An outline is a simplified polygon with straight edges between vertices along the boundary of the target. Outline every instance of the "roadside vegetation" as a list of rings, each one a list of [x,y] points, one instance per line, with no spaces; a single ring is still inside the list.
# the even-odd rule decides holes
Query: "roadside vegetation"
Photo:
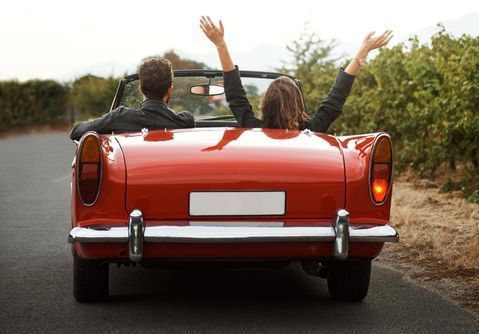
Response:
[[[413,264],[416,269],[408,267],[406,271],[407,275],[416,280],[437,282],[436,289],[440,293],[473,310],[479,317],[479,204],[472,203],[460,197],[458,192],[443,192],[437,183],[424,179],[419,178],[415,172],[407,171],[394,183],[391,217],[391,224],[398,230],[402,241],[398,244],[387,244],[386,251],[381,254],[382,260],[393,261],[393,268],[398,268],[397,263]]]
[[[436,184],[412,175],[403,175],[399,180],[399,186],[394,189],[392,217],[393,224],[399,230],[404,242],[402,246],[416,248],[408,253],[409,257],[418,261],[429,260],[439,260],[444,270],[452,270],[461,269],[474,271],[475,275],[479,275],[479,205],[468,202],[460,198],[454,193],[443,193]],[[423,252],[427,250],[432,252]]]
[[[31,80],[26,82],[10,81],[0,81],[0,132],[11,129],[19,128],[28,125],[56,125],[65,123],[65,111],[67,110],[69,89],[62,84],[51,80]]]

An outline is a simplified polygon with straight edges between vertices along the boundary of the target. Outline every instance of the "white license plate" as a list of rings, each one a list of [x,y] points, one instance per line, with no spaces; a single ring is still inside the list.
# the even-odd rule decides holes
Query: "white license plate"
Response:
[[[285,203],[286,195],[284,191],[276,191],[264,192],[258,191],[246,192],[236,192],[221,191],[217,192],[191,192],[189,198],[189,215],[194,216],[253,215],[285,215]]]

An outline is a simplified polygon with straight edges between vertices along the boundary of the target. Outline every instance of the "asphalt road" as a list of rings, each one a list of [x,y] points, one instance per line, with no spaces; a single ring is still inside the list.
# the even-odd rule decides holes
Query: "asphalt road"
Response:
[[[70,223],[69,194],[70,168],[74,147],[65,133],[52,133],[10,138],[0,140],[0,333],[75,332],[168,332],[211,332],[335,333],[339,332],[372,333],[479,333],[479,326],[471,315],[431,292],[402,280],[401,274],[374,265],[369,296],[362,303],[342,303],[329,300],[325,280],[308,276],[297,266],[292,265],[284,269],[159,271],[136,268],[111,268],[111,297],[108,302],[97,304],[79,304],[72,297],[72,259],[67,239]]]

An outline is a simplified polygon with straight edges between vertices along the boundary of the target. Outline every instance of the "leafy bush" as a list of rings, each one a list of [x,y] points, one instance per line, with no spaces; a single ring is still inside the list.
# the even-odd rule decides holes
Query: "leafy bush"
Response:
[[[56,124],[65,123],[65,113],[67,109],[68,101],[68,89],[63,85],[52,80],[33,80],[25,82],[9,81],[0,82],[0,131],[8,129],[30,125]]]
[[[441,191],[444,192],[448,192],[462,190],[464,189],[464,183],[463,181],[455,182],[450,179],[448,179],[448,181],[444,183],[441,187]]]
[[[468,200],[471,202],[475,203],[479,203],[479,190],[476,189],[473,193],[468,196],[467,199]]]
[[[111,77],[105,78],[92,75],[85,75],[74,81],[71,87],[71,92],[70,101],[73,108],[78,115],[82,119],[94,117],[98,117],[109,111],[110,107],[118,85],[119,79]]]

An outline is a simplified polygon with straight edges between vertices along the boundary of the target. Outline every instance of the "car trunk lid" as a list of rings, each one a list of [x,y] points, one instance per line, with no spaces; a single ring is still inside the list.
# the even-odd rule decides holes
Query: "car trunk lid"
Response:
[[[126,209],[129,213],[137,208],[142,211],[146,219],[163,220],[231,220],[246,219],[250,220],[283,219],[333,218],[337,209],[345,207],[345,181],[342,152],[335,137],[306,131],[297,131],[262,129],[243,129],[205,128],[167,131],[154,131],[116,136],[124,154],[127,172]]]

